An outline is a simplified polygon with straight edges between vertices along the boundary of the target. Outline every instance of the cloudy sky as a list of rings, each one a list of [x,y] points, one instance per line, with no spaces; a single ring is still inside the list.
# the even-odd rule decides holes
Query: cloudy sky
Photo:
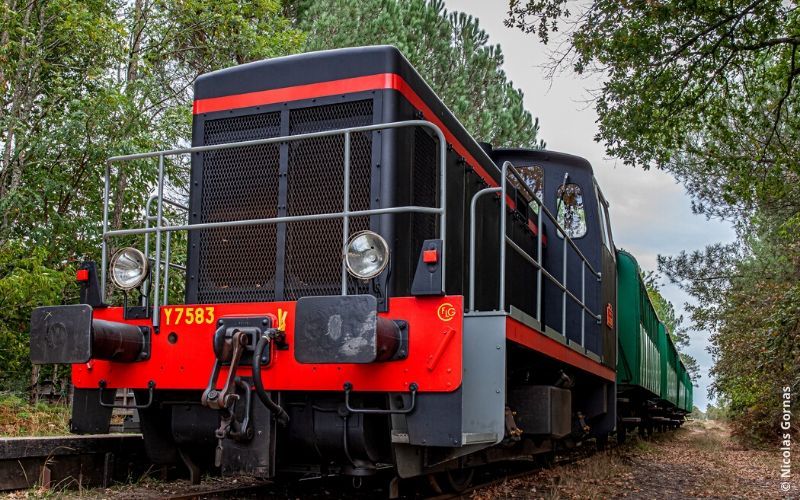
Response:
[[[594,142],[597,115],[588,101],[587,90],[600,88],[598,79],[578,77],[570,72],[559,75],[552,81],[547,80],[542,66],[547,61],[547,50],[534,35],[528,35],[502,25],[508,3],[504,0],[446,0],[447,9],[465,12],[478,18],[482,27],[490,35],[490,43],[501,45],[505,56],[505,71],[517,87],[524,91],[526,108],[540,119],[540,133],[550,149],[583,156],[590,161],[605,195],[609,201],[615,242],[617,246],[633,253],[645,270],[656,270],[656,256],[674,254],[682,250],[695,250],[713,242],[732,241],[734,234],[729,225],[692,214],[689,199],[684,189],[667,174],[659,171],[645,171],[625,166],[606,155],[602,145]],[[707,403],[706,389],[710,381],[708,373],[712,360],[706,349],[708,338],[706,332],[692,332],[692,342],[687,352],[698,360],[702,373],[699,389],[695,389],[695,404],[703,410]],[[681,312],[689,297],[678,288],[662,280],[664,296]]]

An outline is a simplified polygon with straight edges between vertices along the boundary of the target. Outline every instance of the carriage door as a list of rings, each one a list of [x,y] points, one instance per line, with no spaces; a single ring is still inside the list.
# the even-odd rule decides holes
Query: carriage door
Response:
[[[601,263],[602,275],[601,295],[602,319],[601,332],[603,340],[603,363],[611,368],[616,368],[616,352],[617,346],[616,329],[617,307],[617,277],[614,248],[608,211],[608,204],[597,186],[596,186],[599,209],[600,226],[602,235]]]

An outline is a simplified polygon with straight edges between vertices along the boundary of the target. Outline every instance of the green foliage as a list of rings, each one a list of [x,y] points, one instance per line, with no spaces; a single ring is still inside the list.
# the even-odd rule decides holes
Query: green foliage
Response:
[[[445,11],[442,0],[319,0],[312,2],[301,2],[293,7],[300,12],[302,26],[308,34],[305,50],[316,50],[355,46],[382,44],[394,45],[405,55],[470,133],[478,139],[498,146],[531,147],[544,147],[538,137],[538,123],[523,106],[521,91],[513,86],[502,69],[504,59],[500,46],[488,44],[488,36],[480,27],[477,19],[462,13]]]
[[[27,370],[27,332],[30,309],[33,305],[58,304],[66,299],[54,283],[37,282],[61,275],[66,263],[85,258],[99,259],[103,184],[107,158],[116,155],[185,145],[191,131],[191,87],[198,74],[249,61],[299,51],[304,37],[283,14],[278,0],[188,0],[177,2],[162,0],[54,0],[46,2],[5,2],[0,9],[0,247],[1,280],[8,280],[9,294],[0,293],[5,306],[0,316],[3,349],[0,360],[9,375]],[[111,228],[141,226],[145,201],[155,190],[157,161],[140,161],[111,167]],[[180,200],[186,197],[187,162],[166,161],[169,196]],[[185,234],[173,238],[173,255],[180,259],[185,255]],[[112,246],[142,245],[142,238],[132,237],[111,241]],[[182,279],[172,276],[173,296],[180,294]]]
[[[707,420],[728,421],[728,410],[724,404],[717,406],[710,404],[707,407],[705,415]]]
[[[31,250],[18,242],[8,242],[0,246],[0,366],[4,367],[0,373],[0,385],[6,389],[14,388],[18,389],[30,379],[29,342],[28,332],[31,312],[34,307],[61,303],[65,294],[77,291],[66,288],[74,276],[72,266],[62,266],[58,270],[46,265],[46,250],[40,246]]]
[[[69,427],[70,411],[69,406],[60,403],[52,404],[42,402],[31,404],[21,397],[12,393],[0,393],[0,437],[28,436],[64,435],[69,433]]]
[[[726,272],[714,276],[714,286],[699,285],[707,275],[706,259],[684,254],[668,259],[662,259],[663,265],[674,276],[697,276],[695,280],[687,280],[701,304],[691,312],[694,322],[712,327],[711,350],[716,363],[711,372],[715,379],[711,389],[726,400],[727,412],[740,436],[754,440],[769,440],[780,430],[777,424],[780,417],[782,388],[788,386],[793,393],[800,391],[800,245],[796,234],[776,235],[771,230],[763,230],[747,240],[748,254],[722,264]]]
[[[659,266],[669,278],[686,289],[697,301],[687,309],[696,329],[710,329],[714,360],[712,392],[723,398],[734,429],[743,437],[771,441],[778,430],[781,388],[788,385],[797,391],[800,380],[800,332],[798,328],[800,296],[800,162],[796,153],[800,144],[800,96],[797,79],[800,75],[800,13],[795,2],[769,0],[628,2],[624,3],[602,1],[586,4],[579,13],[568,12],[566,0],[511,0],[507,24],[537,34],[545,42],[552,31],[565,28],[568,44],[554,55],[554,66],[569,63],[577,73],[593,72],[605,80],[595,102],[599,118],[599,140],[604,142],[608,153],[634,166],[664,168],[682,182],[693,199],[694,212],[731,221],[740,236],[733,245],[714,244],[701,251],[685,252],[670,258],[660,258]]]

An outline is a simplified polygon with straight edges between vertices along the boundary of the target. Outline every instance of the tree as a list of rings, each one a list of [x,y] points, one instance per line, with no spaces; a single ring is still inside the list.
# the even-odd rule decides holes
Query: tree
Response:
[[[666,168],[682,181],[695,199],[695,209],[708,215],[738,218],[763,205],[778,205],[791,200],[796,187],[784,185],[800,173],[795,155],[788,154],[797,146],[800,117],[795,111],[798,97],[796,79],[800,72],[797,50],[800,43],[800,21],[795,3],[776,0],[737,0],[725,3],[708,0],[618,3],[594,1],[574,17],[565,0],[511,0],[507,24],[538,35],[546,43],[551,32],[566,26],[567,47],[555,54],[554,65],[562,67],[570,63],[576,73],[596,73],[605,80],[595,99],[600,129],[597,139],[605,143],[608,153],[634,166]]]
[[[712,392],[724,399],[735,432],[747,438],[766,440],[774,438],[781,387],[800,388],[800,330],[797,306],[800,290],[800,162],[795,152],[800,144],[800,122],[797,79],[799,75],[800,15],[796,3],[777,0],[736,0],[728,2],[667,0],[660,2],[591,2],[573,16],[564,0],[510,1],[507,24],[538,35],[546,43],[553,31],[566,27],[566,44],[553,54],[553,70],[570,65],[575,72],[598,74],[604,81],[595,98],[600,130],[596,138],[604,143],[608,153],[636,167],[665,169],[682,182],[693,199],[694,212],[732,222],[739,238],[731,245],[715,244],[701,250],[658,259],[660,270],[694,296],[698,305],[687,308],[696,329],[710,329],[714,360]]]
[[[488,44],[488,36],[480,27],[477,19],[462,13],[446,11],[442,0],[320,0],[293,4],[291,8],[299,14],[301,26],[308,34],[305,50],[316,50],[376,44],[390,44],[396,46],[410,61],[470,133],[478,139],[498,146],[543,147],[543,143],[538,139],[538,123],[523,106],[521,91],[513,86],[502,69],[504,60],[500,46]]]
[[[188,0],[177,2],[162,0],[52,0],[4,3],[0,11],[0,252],[37,256],[38,272],[67,270],[71,261],[99,257],[103,202],[103,176],[108,156],[186,145],[190,135],[192,84],[200,73],[253,60],[299,51],[304,37],[282,13],[278,0]],[[158,166],[154,160],[115,165],[111,172],[111,226],[141,226],[144,202],[153,191]],[[185,196],[186,162],[168,161],[169,192]],[[23,346],[28,324],[5,330],[6,337],[16,334],[17,344]],[[111,241],[113,245],[142,243],[134,237]],[[185,249],[180,240],[173,242],[178,256]],[[48,294],[38,294],[42,300],[60,303]],[[15,276],[13,261],[1,263],[11,267],[8,275]],[[25,362],[19,370],[29,369]]]
[[[29,358],[29,341],[27,332],[30,322],[31,311],[35,307],[61,303],[65,294],[77,294],[76,287],[68,288],[73,274],[70,269],[54,270],[46,265],[46,252],[41,248],[32,251],[19,244],[8,244],[0,247],[0,367],[0,386],[5,390],[22,388],[28,385],[30,365]]]

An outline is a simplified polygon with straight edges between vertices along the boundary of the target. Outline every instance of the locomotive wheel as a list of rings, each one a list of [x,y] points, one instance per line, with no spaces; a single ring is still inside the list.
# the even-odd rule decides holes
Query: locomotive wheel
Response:
[[[460,469],[455,469],[427,475],[429,489],[435,494],[458,493],[462,493],[471,487],[474,478],[475,468],[464,468]]]
[[[463,468],[461,469],[455,469],[449,470],[444,473],[446,477],[449,490],[455,493],[461,493],[468,489],[472,484],[475,473],[475,468]]]

